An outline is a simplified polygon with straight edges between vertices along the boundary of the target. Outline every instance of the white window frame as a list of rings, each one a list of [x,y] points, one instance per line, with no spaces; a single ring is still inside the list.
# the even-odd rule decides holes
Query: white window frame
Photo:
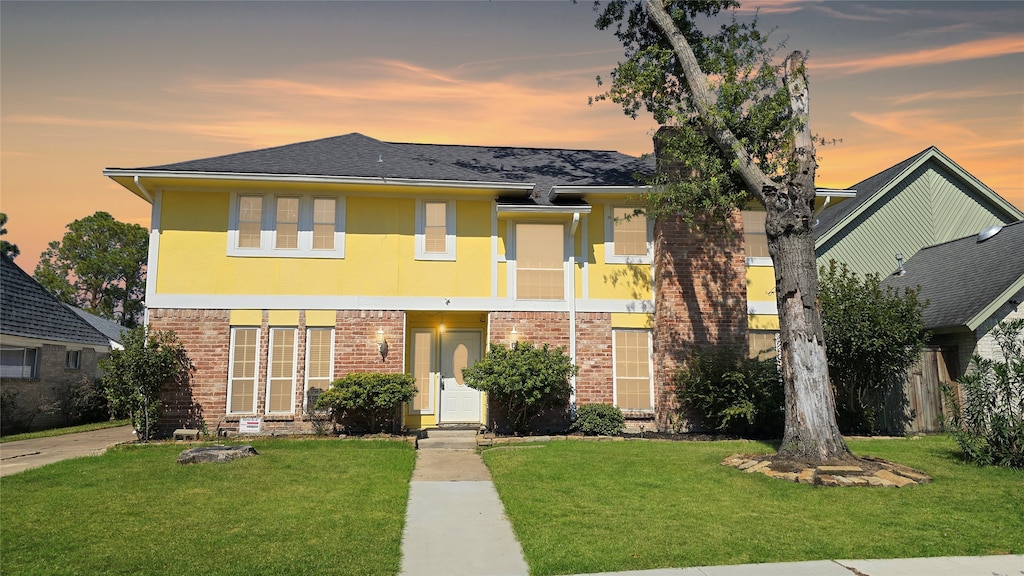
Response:
[[[334,364],[336,331],[333,327],[321,326],[312,326],[306,329],[305,353],[304,372],[304,385],[303,404],[308,410],[307,404],[309,400],[310,380],[310,340],[309,336],[312,331],[317,330],[330,330],[330,358],[329,365],[328,388],[334,380]]]
[[[450,261],[456,260],[456,200],[428,199],[417,199],[416,205],[415,260]],[[446,205],[446,248],[444,252],[429,252],[425,251],[426,241],[425,237],[426,219],[426,207],[427,203],[442,203]]]
[[[261,346],[261,328],[254,326],[232,326],[230,330],[229,356],[227,390],[226,402],[225,406],[227,414],[242,414],[247,415],[252,414],[256,414],[258,409],[258,387],[262,355],[260,350]],[[232,405],[232,395],[234,378],[236,330],[245,330],[254,329],[256,332],[256,349],[254,375],[252,381],[253,403],[251,411],[236,411]]]
[[[606,264],[651,264],[653,252],[653,222],[645,216],[647,231],[647,255],[615,255],[614,234],[615,228],[614,209],[619,208],[635,209],[635,207],[622,203],[607,203],[604,208],[605,214],[605,224],[604,259]]]
[[[81,349],[76,350],[66,350],[65,357],[65,368],[71,370],[81,370]]]
[[[568,275],[575,272],[568,269],[568,255],[572,249],[566,223],[536,220],[510,220],[507,229],[508,244],[506,248],[506,261],[508,266],[510,284],[515,299],[527,302],[566,302],[567,294],[572,284]],[[563,282],[563,293],[561,298],[553,299],[523,299],[518,296],[518,254],[517,237],[519,224],[545,224],[561,226],[563,239],[562,258]]]
[[[437,390],[434,384],[439,380],[440,376],[438,365],[439,346],[440,342],[434,329],[430,328],[414,328],[409,331],[410,336],[408,341],[415,347],[415,335],[419,333],[425,333],[430,335],[431,343],[429,357],[429,385],[430,389],[427,395],[427,407],[418,409],[414,409],[412,400],[407,405],[407,414],[412,415],[435,414],[435,396]],[[410,366],[410,373],[415,378],[415,366]]]
[[[24,346],[3,346],[3,350],[9,353],[17,351],[21,352],[22,361],[17,374],[12,371],[8,373],[0,374],[0,378],[7,379],[38,379],[41,352],[42,348],[36,348]],[[33,351],[33,361],[30,365],[26,361],[29,349]],[[0,367],[0,370],[6,370],[12,367]]]
[[[297,193],[284,191],[276,193],[237,191],[231,193],[227,241],[227,255],[243,257],[323,258],[343,259],[345,255],[345,238],[346,196],[305,193]],[[262,211],[261,240],[259,248],[242,248],[238,247],[239,235],[239,218],[240,198],[245,196],[262,196]],[[279,197],[299,197],[299,219],[298,248],[276,248],[276,219],[277,201]],[[335,225],[334,250],[313,249],[313,198],[335,198]]]
[[[773,267],[773,259],[769,256],[766,257],[762,256],[745,256],[746,265],[752,267]],[[741,219],[743,219],[743,214],[750,212],[762,212],[764,211],[752,210],[741,210]],[[745,236],[747,233],[747,223],[744,219],[743,224]],[[765,233],[762,229],[759,233]]]
[[[269,338],[267,351],[266,396],[264,403],[264,413],[269,415],[294,414],[296,404],[295,400],[297,373],[298,331],[296,327],[278,326],[269,327]],[[276,333],[284,330],[290,330],[293,335],[292,355],[291,359],[290,394],[289,408],[285,410],[275,411],[270,410],[272,386],[274,363],[274,346]]]
[[[648,366],[649,394],[652,407],[649,409],[633,409],[627,408],[626,411],[652,413],[655,400],[652,337],[652,331],[648,329],[639,329],[613,328],[612,333],[612,364],[613,386],[613,404],[618,407],[618,392],[619,382],[616,359],[617,359],[617,348],[615,334],[618,332],[642,332],[647,334]]]

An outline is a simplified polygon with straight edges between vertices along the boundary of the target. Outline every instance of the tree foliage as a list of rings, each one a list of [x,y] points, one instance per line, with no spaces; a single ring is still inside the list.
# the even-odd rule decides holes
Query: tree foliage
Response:
[[[512,430],[516,433],[526,432],[534,419],[546,407],[567,405],[571,389],[569,379],[578,372],[578,368],[562,348],[551,348],[546,343],[539,349],[531,343],[516,343],[509,347],[493,342],[488,352],[480,361],[463,370],[464,381],[468,386],[487,393],[490,399],[498,403],[505,409]]]
[[[60,241],[52,241],[41,255],[33,276],[37,281],[62,301],[130,327],[137,326],[144,310],[145,282],[145,265],[148,253],[148,234],[145,228],[135,224],[119,222],[106,212],[99,211],[94,214],[75,221],[67,225],[68,230]]]
[[[968,371],[959,381],[960,396],[951,387],[943,390],[950,408],[949,424],[955,439],[967,459],[980,465],[992,465],[1024,469],[1024,318],[1002,322],[993,329],[992,334],[1002,352],[1002,359],[983,358],[977,354],[972,357]]]
[[[359,428],[364,426],[371,432],[378,432],[389,427],[393,430],[400,421],[399,409],[403,403],[412,401],[416,393],[415,380],[410,374],[355,372],[334,381],[328,390],[320,394],[316,402],[318,408],[329,409],[337,422],[347,424],[349,428]]]
[[[699,20],[738,7],[736,0],[611,0],[599,8],[598,29],[612,29],[625,49],[624,58],[612,72],[610,88],[596,99],[610,99],[633,117],[644,108],[660,123],[672,127],[657,132],[658,170],[643,204],[650,218],[680,218],[691,222],[730,215],[748,199],[757,199],[766,209],[765,232],[775,271],[781,342],[780,360],[785,392],[786,422],[779,456],[820,462],[850,455],[836,424],[820,317],[817,306],[818,284],[814,255],[815,140],[809,129],[809,94],[804,53],[792,51],[780,64],[775,58],[780,45],[771,45],[755,19],[742,23],[734,16],[711,33],[704,31],[714,25]]]
[[[123,349],[113,350],[109,356],[100,361],[100,366],[103,371],[102,383],[113,412],[117,415],[128,415],[141,440],[146,441],[152,438],[162,411],[161,390],[165,384],[184,384],[193,366],[173,331],[150,331],[143,325],[123,333]]]
[[[834,260],[820,270],[821,286],[819,297],[828,356],[829,373],[836,390],[836,401],[840,428],[845,433],[871,433],[879,431],[878,413],[885,397],[906,382],[907,371],[919,358],[926,339],[922,315],[926,303],[919,300],[917,290],[899,291],[881,287],[881,277],[872,273],[862,278],[849,270],[845,264],[839,266]]]
[[[0,239],[0,253],[9,258],[13,259],[20,255],[20,250],[18,246],[5,239]],[[7,213],[0,213],[0,236],[3,236],[7,234],[7,229],[5,228],[8,218]]]

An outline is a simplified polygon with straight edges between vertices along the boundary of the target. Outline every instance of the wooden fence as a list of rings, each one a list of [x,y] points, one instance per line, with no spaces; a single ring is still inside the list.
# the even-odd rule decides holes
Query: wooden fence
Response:
[[[895,390],[884,399],[879,399],[883,406],[881,422],[881,432],[898,435],[922,432],[938,432],[942,430],[942,422],[945,415],[945,404],[942,391],[944,384],[956,388],[954,379],[957,372],[957,349],[950,347],[926,346],[919,361],[908,372],[908,377],[902,390]]]

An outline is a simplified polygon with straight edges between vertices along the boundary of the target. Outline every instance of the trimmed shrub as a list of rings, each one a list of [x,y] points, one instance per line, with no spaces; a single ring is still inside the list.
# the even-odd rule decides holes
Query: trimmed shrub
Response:
[[[602,435],[611,436],[620,434],[625,426],[625,419],[621,410],[617,407],[610,404],[583,404],[578,407],[576,420],[572,424],[569,430],[587,435]]]
[[[986,359],[974,354],[967,373],[959,382],[962,401],[951,387],[943,388],[951,413],[947,422],[966,459],[980,465],[992,465],[1024,469],[1024,318],[998,324],[992,333],[1004,355],[1002,360]]]
[[[747,357],[746,349],[730,347],[695,349],[686,357],[685,368],[677,372],[674,383],[678,401],[683,408],[691,411],[701,418],[705,426],[717,431],[763,438],[781,438],[784,426],[784,390],[775,359],[761,360]]]
[[[468,386],[487,393],[491,400],[500,404],[508,418],[512,431],[518,434],[528,431],[535,417],[546,408],[567,405],[570,392],[569,378],[577,373],[578,369],[562,348],[552,349],[545,343],[542,348],[536,348],[530,343],[516,343],[511,348],[498,343],[492,343],[488,352],[480,361],[463,371],[464,381]]]
[[[401,420],[400,408],[403,403],[412,401],[416,393],[414,377],[408,374],[356,372],[334,381],[328,390],[320,394],[316,401],[317,408],[330,410],[334,420],[349,430],[363,430],[375,433],[386,429],[396,433]]]

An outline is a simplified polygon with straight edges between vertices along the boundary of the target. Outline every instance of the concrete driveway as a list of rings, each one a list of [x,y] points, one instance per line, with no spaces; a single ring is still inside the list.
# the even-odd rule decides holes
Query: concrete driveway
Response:
[[[9,475],[62,460],[84,456],[103,454],[109,446],[137,440],[131,426],[118,427],[86,432],[11,442],[0,444],[0,477]]]

